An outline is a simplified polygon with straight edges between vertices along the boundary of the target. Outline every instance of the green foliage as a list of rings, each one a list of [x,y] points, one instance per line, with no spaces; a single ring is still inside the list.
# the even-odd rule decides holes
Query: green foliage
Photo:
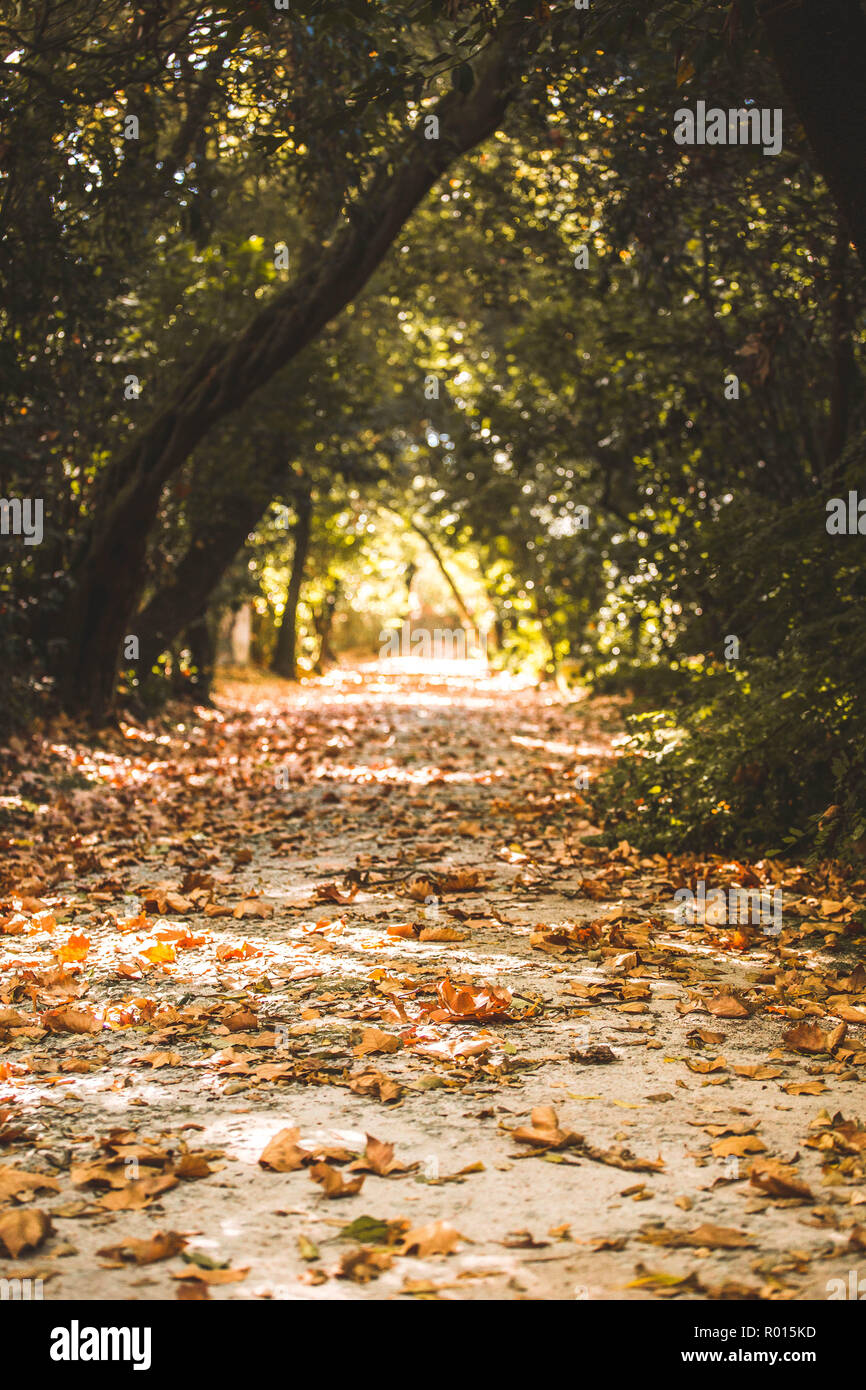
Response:
[[[612,830],[661,848],[827,849],[856,855],[863,837],[865,573],[856,538],[828,538],[822,510],[828,497],[866,486],[862,429],[865,288],[807,144],[787,112],[784,154],[675,145],[671,113],[709,75],[719,105],[785,104],[775,69],[762,53],[754,3],[614,0],[577,15],[569,4],[536,7],[546,35],[501,126],[484,147],[458,161],[411,217],[362,293],[248,403],[213,429],[159,495],[139,592],[141,618],[196,558],[218,557],[190,624],[253,599],[261,654],[267,657],[290,573],[299,488],[314,499],[312,540],[299,617],[302,654],[313,663],[338,592],[346,632],[400,616],[406,570],[425,555],[447,571],[496,622],[501,661],[551,672],[563,657],[581,658],[597,690],[633,690],[639,705],[630,745],[607,784]],[[7,720],[26,717],[63,640],[63,600],[127,449],[165,409],[167,394],[207,347],[243,330],[257,312],[315,279],[322,255],[379,168],[438,95],[455,104],[475,89],[477,49],[526,6],[429,0],[375,6],[358,0],[294,0],[289,13],[238,4],[143,8],[121,0],[40,0],[0,30],[10,60],[0,64],[0,283],[0,473],[5,493],[46,498],[46,544],[0,553],[0,701]],[[143,701],[160,700],[190,638],[182,632],[123,686]],[[122,140],[122,115],[134,109],[143,125],[140,142]],[[128,372],[143,378],[142,399],[126,401],[120,385]],[[724,670],[727,635],[742,643],[735,670]],[[289,271],[274,264],[277,243],[290,249]],[[724,395],[728,374],[740,377],[739,400]]]
[[[599,787],[599,798],[611,797],[609,827],[648,848],[834,854],[860,862],[866,853],[866,708],[862,699],[866,670],[866,571],[859,553],[859,536],[828,536],[823,496],[766,507],[758,514],[719,518],[702,541],[709,603],[732,616],[728,631],[740,633],[742,655],[726,669],[717,655],[709,661],[701,654],[678,671],[679,680],[665,710],[643,710],[632,718],[629,743],[610,776]],[[845,496],[854,475],[863,476],[866,440],[856,437],[840,465],[832,492]]]

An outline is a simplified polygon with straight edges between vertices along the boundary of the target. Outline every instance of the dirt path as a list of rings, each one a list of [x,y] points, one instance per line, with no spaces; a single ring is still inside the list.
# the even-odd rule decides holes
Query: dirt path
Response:
[[[617,708],[599,701],[573,706],[495,680],[345,673],[295,692],[283,684],[225,684],[218,711],[199,711],[174,732],[128,727],[95,743],[60,735],[13,747],[0,822],[0,1213],[0,1277],[43,1277],[45,1298],[588,1298],[725,1297],[826,1298],[828,1282],[866,1264],[866,1131],[859,1127],[866,1052],[866,974],[853,945],[864,885],[788,868],[782,935],[674,920],[674,888],[714,870],[584,843],[594,832],[577,774],[600,768],[619,729]],[[769,866],[715,866],[720,883],[768,881]]]

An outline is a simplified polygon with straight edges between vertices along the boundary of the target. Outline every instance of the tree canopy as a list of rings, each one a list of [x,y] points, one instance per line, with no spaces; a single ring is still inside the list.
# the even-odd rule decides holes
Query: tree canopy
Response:
[[[289,676],[328,653],[333,623],[363,611],[374,575],[397,619],[405,567],[429,562],[462,621],[489,614],[502,663],[533,662],[540,673],[573,659],[600,691],[630,690],[639,701],[632,752],[615,773],[614,801],[653,844],[862,844],[864,568],[857,538],[828,532],[826,505],[862,485],[864,174],[866,24],[858,2],[838,0],[821,7],[613,0],[606,6],[461,0],[293,0],[293,4],[40,0],[6,7],[0,23],[0,380],[2,496],[44,500],[41,544],[4,543],[0,580],[6,719],[25,722],[39,701],[100,723],[123,698],[154,708],[181,664],[201,695],[216,618],[247,596],[261,614],[260,655]],[[783,111],[784,148],[771,158],[759,147],[676,143],[674,113],[703,99],[726,111]]]

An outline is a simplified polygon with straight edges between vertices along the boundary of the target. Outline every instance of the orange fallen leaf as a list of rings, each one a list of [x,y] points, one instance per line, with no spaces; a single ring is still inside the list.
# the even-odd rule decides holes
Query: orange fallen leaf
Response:
[[[260,1166],[275,1172],[290,1172],[299,1170],[309,1159],[309,1154],[299,1148],[297,1142],[301,1131],[296,1128],[287,1128],[278,1132],[268,1143],[258,1160]]]
[[[377,1028],[369,1028],[364,1030],[361,1042],[352,1049],[354,1054],[359,1058],[371,1053],[391,1053],[400,1050],[403,1045],[402,1041],[399,1037],[387,1033]]]
[[[441,1220],[409,1230],[399,1252],[404,1255],[413,1255],[424,1258],[433,1255],[448,1255],[454,1252],[462,1237],[458,1231]]]
[[[813,1195],[810,1189],[799,1177],[794,1169],[777,1161],[758,1161],[752,1165],[749,1174],[751,1184],[757,1187],[771,1196],[782,1198],[798,1198],[802,1200],[813,1200]]]
[[[41,1190],[60,1191],[61,1185],[58,1180],[52,1176],[14,1168],[6,1165],[0,1165],[0,1202],[4,1202],[10,1198],[20,1199],[23,1193],[31,1193]]]
[[[234,946],[224,943],[217,947],[216,956],[218,961],[223,962],[249,959],[259,956],[263,953],[245,941],[241,947]]]
[[[803,1022],[783,1034],[783,1041],[790,1050],[812,1053],[832,1053],[844,1039],[847,1032],[847,1024],[843,1021],[827,1035],[815,1025]]]
[[[708,1012],[715,1016],[726,1018],[745,1018],[750,1016],[750,1009],[734,992],[723,991],[705,1002]]]
[[[0,1214],[0,1249],[4,1249],[13,1260],[24,1250],[38,1248],[53,1231],[51,1220],[45,1212],[37,1209],[23,1209]]]
[[[89,1008],[80,1008],[70,1005],[63,1005],[47,1011],[41,1015],[41,1023],[52,1032],[93,1033],[102,1031],[102,1025]]]
[[[474,1021],[494,1018],[509,1019],[513,1017],[509,1010],[513,999],[508,991],[489,985],[468,987],[456,986],[447,977],[437,984],[437,993],[442,1009],[433,1011],[431,1015],[434,1019],[438,1017]]]
[[[319,1162],[312,1165],[309,1169],[310,1178],[315,1182],[321,1185],[327,1198],[336,1199],[353,1196],[360,1192],[365,1180],[363,1175],[351,1180],[344,1180],[341,1174],[324,1162]]]
[[[737,1136],[721,1139],[712,1144],[711,1150],[715,1157],[744,1156],[753,1153],[766,1152],[767,1147],[760,1139],[753,1135],[747,1136]]]
[[[154,964],[174,963],[176,960],[176,952],[174,946],[168,943],[159,941],[149,948],[141,950],[140,954]]]
[[[83,961],[87,956],[91,942],[87,935],[77,934],[73,932],[65,943],[52,953],[60,963],[66,963]]]
[[[423,927],[418,938],[423,942],[460,942],[468,939],[468,934],[460,932],[454,928],[445,926],[435,927]]]
[[[394,1158],[394,1145],[379,1140],[368,1134],[366,1138],[366,1146],[364,1155],[349,1165],[349,1170],[371,1172],[382,1177],[411,1172],[419,1167],[419,1163],[404,1164]]]
[[[359,1283],[365,1283],[378,1277],[381,1272],[391,1267],[393,1263],[393,1256],[389,1251],[372,1249],[366,1246],[358,1246],[342,1255],[334,1273],[337,1278],[352,1280]]]
[[[206,1286],[228,1284],[245,1280],[249,1272],[249,1266],[235,1269],[206,1269],[198,1268],[187,1270],[170,1272],[170,1277],[175,1280],[181,1281],[185,1284]]]
[[[570,1131],[560,1129],[555,1109],[551,1105],[533,1107],[531,1114],[531,1125],[515,1128],[512,1132],[512,1138],[519,1142],[544,1147],[560,1148],[581,1145],[583,1136]]]
[[[170,1231],[166,1233],[158,1232],[148,1239],[129,1238],[117,1245],[102,1248],[96,1251],[98,1255],[120,1261],[132,1261],[138,1265],[145,1265],[169,1258],[179,1253],[187,1244],[186,1238],[178,1232]]]

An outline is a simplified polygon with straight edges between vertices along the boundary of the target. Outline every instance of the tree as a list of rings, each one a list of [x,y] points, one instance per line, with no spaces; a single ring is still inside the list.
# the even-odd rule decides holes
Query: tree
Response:
[[[296,635],[297,613],[311,539],[313,504],[309,489],[301,489],[296,496],[295,506],[296,518],[293,533],[293,552],[290,578],[288,586],[271,669],[277,674],[291,680],[297,679],[296,650]]]
[[[123,635],[142,589],[147,539],[165,485],[212,428],[245,401],[304,348],[362,288],[387,251],[407,216],[457,156],[476,145],[497,127],[543,34],[543,27],[514,4],[506,10],[465,85],[440,98],[432,113],[439,124],[439,139],[426,141],[420,128],[390,146],[380,158],[377,169],[350,207],[348,217],[287,289],[274,297],[232,341],[210,345],[187,374],[171,401],[137,436],[131,447],[110,462],[102,475],[92,514],[72,565],[72,580],[62,622],[68,646],[59,679],[64,705],[100,719],[111,706],[117,657]]]

